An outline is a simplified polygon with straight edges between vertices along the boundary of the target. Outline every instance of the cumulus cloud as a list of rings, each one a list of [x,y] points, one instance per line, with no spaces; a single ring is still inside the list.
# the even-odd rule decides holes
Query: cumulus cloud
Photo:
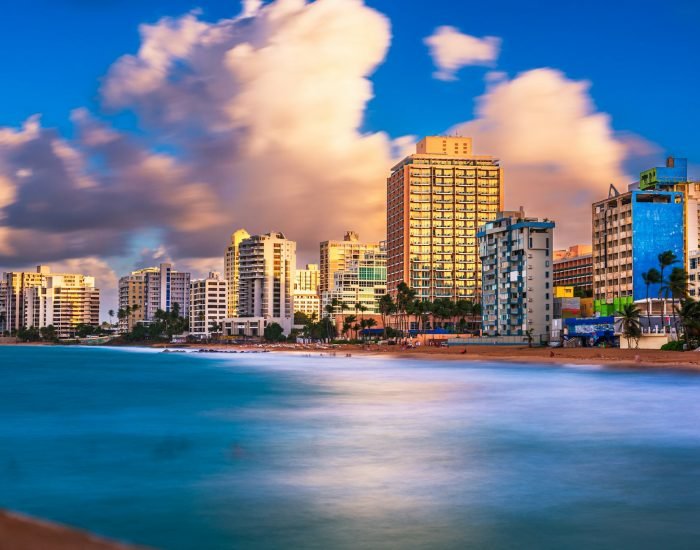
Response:
[[[462,33],[457,28],[450,26],[439,26],[432,35],[424,39],[437,70],[434,74],[435,78],[446,81],[455,80],[457,71],[463,67],[473,65],[490,65],[498,58],[501,42],[500,38],[489,36],[480,38]]]
[[[576,241],[586,241],[590,233],[590,204],[604,195],[609,183],[622,184],[629,179],[624,175],[623,162],[629,151],[624,141],[615,135],[608,115],[596,110],[588,92],[589,83],[571,80],[557,70],[545,68],[525,72],[510,80],[499,80],[478,101],[475,120],[455,126],[453,131],[473,136],[476,153],[499,155],[505,166],[505,198],[508,209],[524,205],[528,214],[552,218],[557,222],[558,245],[572,244]]]
[[[384,229],[384,178],[397,147],[385,133],[362,133],[365,106],[373,94],[369,77],[385,56],[391,36],[388,19],[359,0],[279,0],[269,3],[246,1],[242,15],[213,23],[202,21],[196,12],[140,27],[141,44],[136,54],[123,56],[109,69],[100,90],[104,108],[110,112],[135,111],[145,132],[137,137],[119,132],[83,109],[76,110],[72,117],[77,137],[68,141],[33,117],[21,129],[0,129],[0,214],[4,231],[0,235],[0,262],[45,261],[81,255],[113,256],[126,253],[125,245],[141,232],[156,228],[173,258],[210,258],[221,254],[232,227],[247,227],[252,233],[280,230],[299,242],[300,253],[316,254],[319,239],[354,227],[370,238],[380,238]]]

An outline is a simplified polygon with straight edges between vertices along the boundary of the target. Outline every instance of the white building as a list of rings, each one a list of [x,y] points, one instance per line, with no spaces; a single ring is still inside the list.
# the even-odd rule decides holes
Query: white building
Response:
[[[549,339],[553,316],[553,274],[552,251],[554,222],[526,217],[522,210],[514,212],[501,212],[496,219],[483,225],[477,234],[479,242],[479,253],[482,264],[482,321],[484,334],[490,336],[525,336],[530,329],[535,340]]]
[[[299,312],[304,314],[313,319],[320,320],[320,299],[319,295],[320,273],[319,268],[317,264],[307,264],[304,269],[297,269],[295,275],[295,279],[293,300],[295,313]]]
[[[214,326],[221,327],[216,329],[217,333],[223,331],[223,323],[226,317],[228,297],[227,288],[227,283],[218,272],[210,272],[207,278],[192,281],[190,287],[190,300],[189,331],[191,335],[200,338],[210,338]]]
[[[241,241],[239,245],[238,314],[232,321],[248,318],[259,318],[268,323],[277,323],[282,326],[284,333],[288,335],[292,328],[294,311],[293,300],[293,289],[295,277],[296,253],[296,243],[287,239],[282,233],[270,233],[263,235],[255,235]]]
[[[15,331],[21,328],[41,328],[53,326],[59,338],[69,338],[74,336],[78,325],[82,324],[99,326],[100,291],[95,286],[95,278],[81,274],[51,273],[49,266],[37,266],[36,272],[10,272],[5,274],[3,283],[0,287],[3,296],[0,300],[0,319],[0,325],[4,325],[3,330]]]

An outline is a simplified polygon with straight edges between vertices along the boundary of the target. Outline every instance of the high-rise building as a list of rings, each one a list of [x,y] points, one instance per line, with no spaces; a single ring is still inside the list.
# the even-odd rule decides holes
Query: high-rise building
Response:
[[[646,301],[647,291],[642,275],[651,268],[658,268],[658,254],[669,250],[674,252],[683,266],[685,262],[684,247],[684,197],[682,192],[647,190],[634,190],[621,194],[611,185],[608,198],[592,204],[593,238],[593,287],[594,311],[603,315],[613,315],[625,305],[638,301]],[[650,298],[656,298],[659,294],[659,285],[655,284],[649,287]]]
[[[379,314],[379,302],[382,296],[387,293],[386,252],[384,243],[380,243],[379,249],[370,248],[359,251],[353,259],[345,259],[344,268],[335,271],[332,289],[321,294],[321,304],[324,316],[327,315],[326,306],[337,304],[334,308],[333,314],[352,314],[361,310],[368,314]]]
[[[320,298],[319,293],[320,277],[320,273],[318,264],[307,264],[304,269],[296,269],[293,300],[295,313],[304,313],[307,317],[318,320],[320,317]]]
[[[242,240],[250,237],[249,233],[243,229],[239,229],[232,234],[230,241],[225,253],[224,264],[224,276],[228,286],[228,294],[227,317],[235,317],[238,313],[237,309],[238,303],[239,262],[239,253],[238,248]]]
[[[689,260],[692,253],[700,247],[700,182],[691,181],[688,177],[687,167],[688,163],[686,158],[675,158],[671,156],[666,159],[665,166],[652,168],[640,173],[639,190],[674,191],[683,193],[684,199],[684,245],[685,257]],[[690,270],[689,263],[686,263],[686,270]],[[632,188],[637,187],[633,184]]]
[[[168,312],[172,311],[174,306],[178,305],[180,316],[189,317],[190,279],[190,273],[175,271],[170,263],[163,263],[156,267],[150,267],[134,271],[129,275],[120,278],[119,285],[119,307],[121,311],[130,308],[131,314],[119,321],[120,332],[130,331],[138,323],[149,323],[154,320],[156,311],[161,310]]]
[[[294,311],[293,302],[293,289],[295,277],[296,257],[296,243],[287,239],[282,233],[270,233],[263,235],[255,235],[241,241],[239,245],[238,318],[261,318],[267,323],[279,323],[287,335],[291,331]]]
[[[227,283],[218,272],[210,272],[207,278],[192,281],[190,287],[190,308],[189,331],[192,336],[203,338],[207,338],[211,335],[213,326],[222,326],[226,316],[228,302],[227,297]],[[217,332],[223,330],[217,328]]]
[[[7,306],[8,294],[7,290],[8,288],[7,284],[4,280],[4,276],[0,278],[0,336],[6,332],[7,328]]]
[[[549,338],[553,316],[553,276],[552,251],[554,222],[526,217],[522,210],[513,212],[502,212],[496,220],[485,223],[478,233],[480,256],[482,264],[482,322],[484,334],[491,336],[525,336],[530,329],[535,340]]]
[[[394,294],[399,283],[404,282],[416,290],[418,299],[432,301],[437,298],[462,299],[475,299],[479,293],[481,275],[476,234],[479,227],[494,219],[503,206],[503,178],[498,159],[490,156],[475,156],[472,151],[472,138],[429,136],[421,140],[416,147],[416,153],[407,157],[392,168],[387,183],[387,272],[389,292]]]
[[[95,286],[95,278],[81,274],[51,273],[49,266],[38,266],[36,272],[6,272],[3,287],[4,292],[5,322],[4,330],[13,332],[25,327],[43,328],[53,325],[59,338],[74,337],[76,327],[81,324],[99,325],[100,292]]]
[[[347,231],[342,241],[336,240],[329,240],[320,243],[320,279],[319,292],[322,293],[335,290],[335,272],[346,270],[352,263],[362,259],[365,253],[376,253],[381,251],[381,243],[377,242],[361,242],[358,234],[353,231]]]
[[[572,246],[567,249],[559,250],[554,250],[554,285],[558,287],[574,287],[580,297],[592,297],[593,273],[592,246],[580,244]]]

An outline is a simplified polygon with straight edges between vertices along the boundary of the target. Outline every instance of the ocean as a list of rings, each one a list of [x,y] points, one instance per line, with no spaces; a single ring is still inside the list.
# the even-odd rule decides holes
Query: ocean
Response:
[[[0,507],[79,527],[114,539],[168,550],[271,549],[462,549],[466,548],[509,549],[691,549],[700,545],[700,375],[693,373],[424,360],[280,354],[184,354],[135,349],[0,346]]]

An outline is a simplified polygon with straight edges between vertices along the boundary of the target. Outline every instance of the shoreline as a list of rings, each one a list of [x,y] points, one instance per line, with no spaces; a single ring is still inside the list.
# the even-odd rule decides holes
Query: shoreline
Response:
[[[30,550],[146,550],[146,548],[113,541],[106,539],[83,530],[70,527],[61,524],[35,518],[23,514],[0,509],[0,548]]]
[[[323,354],[334,353],[338,356],[384,357],[395,359],[436,360],[492,362],[515,364],[545,364],[553,366],[586,365],[647,371],[651,370],[695,372],[700,373],[700,352],[684,352],[653,350],[622,350],[618,348],[559,348],[516,346],[457,346],[446,348],[431,347],[427,346],[402,350],[400,346],[347,344],[330,345],[290,344],[233,345],[229,344],[158,344],[140,347],[192,350],[211,350],[216,353],[252,352],[301,353]]]
[[[266,344],[185,343],[178,344],[144,342],[131,344],[122,343],[88,347],[138,348],[160,350],[186,350],[190,353],[208,352],[225,354],[270,352],[277,353],[335,354],[340,357],[346,356],[381,357],[397,359],[495,362],[511,364],[527,364],[534,363],[554,366],[587,365],[622,369],[700,372],[700,352],[689,351],[685,352],[637,349],[601,348],[570,348],[528,347],[524,345],[508,346],[455,346],[446,348],[426,346],[404,349],[400,345],[354,344],[294,344],[290,343]],[[39,343],[13,343],[0,346],[60,346],[62,344]]]

